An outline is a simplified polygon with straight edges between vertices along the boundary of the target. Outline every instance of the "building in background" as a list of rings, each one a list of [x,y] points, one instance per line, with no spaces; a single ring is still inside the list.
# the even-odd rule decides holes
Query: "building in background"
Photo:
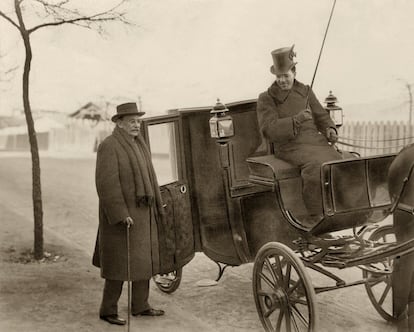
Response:
[[[108,115],[114,106],[109,103],[107,103],[102,107],[92,102],[89,102],[72,113],[68,114],[57,111],[49,110],[33,110],[33,116],[37,136],[39,151],[76,152],[94,152],[99,144],[113,130],[113,125]],[[30,151],[30,146],[27,131],[27,126],[23,111],[18,110],[13,112],[13,116],[4,117],[0,117],[0,150],[15,151]]]

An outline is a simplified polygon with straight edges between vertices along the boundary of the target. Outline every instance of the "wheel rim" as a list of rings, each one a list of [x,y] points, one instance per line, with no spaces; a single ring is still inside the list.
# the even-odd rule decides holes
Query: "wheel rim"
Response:
[[[365,283],[365,287],[370,300],[377,311],[386,321],[395,321],[396,319],[393,314],[393,302],[392,279],[392,274],[393,258],[387,258],[387,259],[376,264],[376,267],[385,273],[377,273],[364,270],[363,275],[364,278],[372,278],[372,281]],[[392,225],[387,225],[379,228],[370,235],[369,240],[385,243],[395,242],[396,240]]]
[[[315,296],[313,287],[302,263],[299,258],[295,255],[291,249],[279,243],[272,243],[278,246],[272,246],[260,252],[255,262],[253,279],[254,292],[257,310],[265,330],[270,331],[313,331],[315,324]]]
[[[155,282],[157,287],[162,291],[167,293],[171,293],[175,291],[179,286],[181,281],[182,273],[182,269],[180,268],[181,269],[164,274],[159,274],[153,277],[154,282]]]

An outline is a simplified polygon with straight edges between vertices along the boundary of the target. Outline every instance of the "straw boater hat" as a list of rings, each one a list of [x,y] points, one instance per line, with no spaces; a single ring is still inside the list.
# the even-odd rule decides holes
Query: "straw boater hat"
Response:
[[[121,104],[116,107],[117,111],[117,114],[113,115],[111,119],[114,123],[115,122],[120,118],[126,115],[136,115],[141,116],[145,114],[145,112],[143,112],[139,111],[136,103],[134,102],[129,102],[127,103]]]
[[[285,47],[277,49],[271,52],[272,57],[273,61],[273,64],[270,69],[271,73],[276,75],[283,74],[287,73],[289,70],[297,64],[297,62],[294,62],[293,59],[296,55],[297,54],[293,51],[294,45],[290,46],[292,47]]]

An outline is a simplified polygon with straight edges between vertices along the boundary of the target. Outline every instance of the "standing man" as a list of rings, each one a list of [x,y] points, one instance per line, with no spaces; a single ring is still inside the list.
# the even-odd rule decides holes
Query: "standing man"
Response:
[[[138,111],[136,103],[127,103],[117,106],[117,114],[112,117],[112,121],[116,123],[113,133],[104,140],[100,145],[97,152],[96,173],[96,186],[99,199],[99,226],[96,245],[92,263],[101,269],[101,277],[105,279],[102,303],[100,309],[100,318],[112,324],[122,325],[126,324],[126,320],[118,316],[118,301],[122,292],[123,282],[128,280],[127,265],[127,259],[129,254],[130,268],[130,280],[132,280],[132,315],[158,316],[163,315],[165,311],[152,308],[148,303],[149,289],[149,281],[153,275],[159,273],[160,265],[157,226],[157,222],[163,212],[161,197],[149,150],[140,134],[140,117],[146,113]],[[127,227],[129,235],[130,252],[127,254]]]
[[[334,143],[338,140],[336,128],[328,113],[320,104],[310,87],[303,84],[296,80],[296,64],[293,60],[295,54],[292,47],[278,48],[271,52],[273,63],[270,72],[276,76],[275,82],[264,92],[259,95],[257,105],[257,112],[259,128],[264,137],[275,146],[275,156],[301,168],[301,173],[303,184],[303,199],[308,212],[308,217],[301,222],[306,228],[310,229],[318,223],[323,217],[320,176],[320,166],[324,162],[343,158],[329,142]]]

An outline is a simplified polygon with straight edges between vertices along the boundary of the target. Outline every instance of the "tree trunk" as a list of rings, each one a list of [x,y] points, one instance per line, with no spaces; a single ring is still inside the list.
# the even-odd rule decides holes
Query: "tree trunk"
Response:
[[[26,58],[23,75],[23,102],[28,131],[32,161],[32,193],[34,217],[34,255],[35,259],[39,259],[43,258],[43,213],[41,191],[41,185],[40,162],[37,139],[34,123],[32,115],[29,97],[29,80],[30,68],[32,56],[29,36],[27,36],[27,44],[25,39]]]
[[[24,41],[25,51],[25,61],[23,75],[23,103],[28,132],[32,161],[32,194],[34,217],[34,255],[35,259],[39,259],[43,258],[43,214],[41,190],[40,161],[36,133],[30,104],[29,93],[29,80],[32,56],[32,52],[29,33],[25,27],[22,15],[19,1],[15,0],[15,7],[20,27],[20,32]]]

